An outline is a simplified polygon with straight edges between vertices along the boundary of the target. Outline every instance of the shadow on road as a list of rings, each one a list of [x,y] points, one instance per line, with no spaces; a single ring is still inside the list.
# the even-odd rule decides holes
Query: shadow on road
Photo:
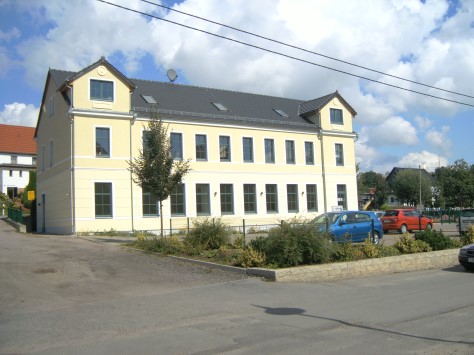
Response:
[[[272,307],[268,307],[257,305],[251,305],[258,308],[264,309],[267,314],[283,316],[293,315],[297,315],[319,319],[336,322],[346,326],[353,327],[370,330],[392,334],[400,336],[446,343],[450,343],[470,345],[474,345],[474,341],[452,340],[428,337],[421,336],[394,331],[386,329],[377,328],[361,324],[359,324],[343,320],[320,316],[305,314],[305,309],[300,308]]]

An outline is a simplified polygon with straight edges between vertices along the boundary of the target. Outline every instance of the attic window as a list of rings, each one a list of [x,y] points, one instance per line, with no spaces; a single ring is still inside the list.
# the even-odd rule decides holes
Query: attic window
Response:
[[[228,110],[223,104],[216,102],[212,102],[212,103],[218,110],[223,111],[228,111]]]
[[[90,100],[110,101],[114,101],[114,83],[111,81],[97,80],[91,79],[90,84]]]
[[[152,96],[148,95],[141,95],[142,97],[146,102],[146,103],[151,104],[157,104],[157,103],[156,99]]]
[[[274,111],[282,117],[286,117],[285,118],[289,117],[289,115],[287,113],[280,109],[273,109]]]

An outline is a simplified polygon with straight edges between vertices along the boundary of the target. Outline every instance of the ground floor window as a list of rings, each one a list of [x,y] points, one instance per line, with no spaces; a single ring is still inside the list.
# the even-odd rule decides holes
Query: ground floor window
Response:
[[[298,212],[299,208],[298,201],[298,186],[295,184],[288,184],[287,187],[287,202],[288,212]]]
[[[278,212],[278,202],[277,189],[277,185],[275,184],[267,184],[266,186],[265,184],[266,196],[266,207],[267,213],[271,213]]]
[[[220,194],[221,214],[232,214],[234,213],[233,204],[233,185],[231,184],[221,184],[220,187]]]
[[[337,196],[338,206],[342,206],[343,210],[347,210],[347,200],[346,185],[339,185],[338,183],[337,188]]]
[[[142,208],[143,216],[158,216],[158,202],[156,198],[153,194],[149,192],[143,191],[142,194]]]
[[[254,184],[244,184],[244,212],[247,213],[257,213],[257,209],[256,190],[256,185]]]
[[[196,209],[197,215],[210,215],[210,193],[209,184],[196,184]]]
[[[316,211],[318,210],[317,199],[317,188],[316,184],[307,184],[306,187],[306,192],[307,208],[308,212],[312,211]]]
[[[185,184],[178,184],[170,195],[171,211],[171,215],[174,216],[185,216],[186,214],[185,188]]]
[[[112,218],[112,183],[95,182],[95,218]]]

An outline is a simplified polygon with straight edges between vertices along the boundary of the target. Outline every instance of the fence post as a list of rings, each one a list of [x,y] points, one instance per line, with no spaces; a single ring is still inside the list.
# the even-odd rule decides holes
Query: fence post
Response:
[[[371,239],[372,243],[376,243],[375,242],[374,235],[375,237],[374,229],[375,231],[374,224],[374,219],[371,219]]]
[[[187,235],[189,235],[190,231],[190,220],[188,216],[187,218]]]
[[[244,248],[246,244],[246,230],[245,223],[245,219],[241,220],[243,221],[243,243],[244,245],[243,244]]]
[[[171,237],[173,233],[172,232],[172,220],[170,217],[170,237]]]
[[[419,220],[419,230],[421,233],[422,229],[422,222],[421,221],[422,217],[420,214],[418,218]]]

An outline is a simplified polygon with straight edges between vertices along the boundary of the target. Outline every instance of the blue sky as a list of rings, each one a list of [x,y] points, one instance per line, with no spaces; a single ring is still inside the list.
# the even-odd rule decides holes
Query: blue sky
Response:
[[[362,171],[388,172],[394,167],[417,167],[421,165],[431,171],[461,158],[473,165],[474,138],[474,1],[364,0],[317,1],[305,0],[186,0],[178,2],[167,1],[163,4],[179,10],[309,50],[396,76],[466,95],[461,96],[399,80],[260,39],[163,9],[141,0],[107,0],[113,3],[276,51],[322,65],[432,95],[469,104],[463,105],[437,99],[382,85],[238,44],[124,10],[96,0],[0,0],[0,123],[35,126],[48,68],[78,71],[104,56],[128,77],[155,80],[166,80],[166,69],[173,68],[179,73],[178,83],[310,100],[338,90],[357,112],[353,127],[360,137],[356,145],[356,156]]]

